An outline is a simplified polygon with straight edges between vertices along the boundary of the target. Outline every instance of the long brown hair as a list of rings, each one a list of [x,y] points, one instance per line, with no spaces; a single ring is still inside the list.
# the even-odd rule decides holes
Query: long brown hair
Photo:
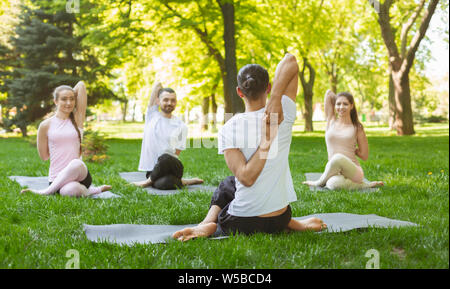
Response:
[[[356,129],[363,128],[363,127],[360,121],[359,120],[355,104],[354,98],[352,94],[348,92],[342,92],[337,94],[336,98],[335,102],[336,101],[338,97],[345,97],[353,106],[353,107],[350,112],[350,114],[351,120]]]
[[[68,90],[74,93],[75,100],[76,100],[77,94],[75,90],[74,91],[72,87],[66,85],[63,85],[56,87],[53,93],[53,97],[55,101],[57,100],[61,91]],[[79,153],[81,156],[82,152],[82,148],[81,144],[82,140],[81,137],[81,133],[76,123],[75,118],[73,111],[72,111],[69,116],[69,118],[75,129],[78,135],[79,140],[80,144]],[[76,105],[75,108],[76,110]]]

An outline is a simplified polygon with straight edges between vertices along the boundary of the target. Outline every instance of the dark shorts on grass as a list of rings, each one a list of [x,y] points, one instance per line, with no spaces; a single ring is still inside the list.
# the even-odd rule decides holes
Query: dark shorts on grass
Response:
[[[215,205],[219,206],[221,210],[218,217],[218,228],[215,235],[225,235],[234,234],[238,232],[242,234],[251,234],[260,232],[273,234],[285,231],[291,219],[292,215],[290,206],[288,205],[286,210],[282,215],[271,217],[260,217],[256,216],[252,217],[239,217],[228,214],[229,203],[234,199],[236,190],[235,183],[235,176],[230,176],[221,182],[213,194],[210,206]]]
[[[150,176],[152,183],[152,187],[162,190],[170,190],[177,189],[183,187],[181,179],[183,174],[184,167],[179,159],[169,154],[164,154],[159,157],[152,171],[147,171],[146,176],[147,180]]]
[[[88,189],[92,184],[92,178],[90,173],[88,170],[87,176],[82,181],[78,182],[83,185]],[[60,194],[59,190],[55,193]],[[49,185],[53,184],[51,183],[53,182],[49,182]]]

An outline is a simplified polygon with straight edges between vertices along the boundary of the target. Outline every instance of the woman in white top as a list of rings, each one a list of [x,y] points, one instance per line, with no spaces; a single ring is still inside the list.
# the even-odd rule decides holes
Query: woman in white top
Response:
[[[237,232],[248,234],[257,232],[276,233],[289,229],[299,231],[311,230],[319,231],[326,227],[322,220],[315,218],[299,221],[292,219],[289,203],[295,201],[296,197],[290,172],[288,159],[292,133],[292,128],[296,115],[295,99],[298,85],[298,65],[294,56],[287,54],[277,66],[272,93],[267,71],[259,65],[253,64],[245,66],[239,71],[237,93],[244,99],[246,109],[244,113],[236,115],[227,122],[221,130],[218,137],[219,153],[223,153],[228,167],[233,174],[222,182],[214,193],[208,214],[198,226],[181,230],[174,233],[173,238],[184,241],[197,237],[209,236],[217,232],[222,235]],[[266,107],[267,96],[271,91],[271,97]],[[280,113],[277,117],[269,114],[273,112]],[[281,122],[278,126],[277,120]]]
[[[368,159],[369,152],[368,147],[368,142],[362,124],[359,122],[353,96],[347,92],[340,93],[336,96],[330,89],[325,93],[325,110],[327,123],[325,136],[328,154],[328,162],[324,172],[318,181],[305,181],[304,184],[311,186],[325,186],[331,190],[340,189],[361,189],[371,187],[382,186],[383,182],[377,181],[368,183],[364,182],[364,173],[357,158],[358,157],[364,161]]]

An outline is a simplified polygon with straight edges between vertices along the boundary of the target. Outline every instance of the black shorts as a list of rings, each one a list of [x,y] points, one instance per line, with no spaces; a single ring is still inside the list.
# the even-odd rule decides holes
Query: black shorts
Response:
[[[92,178],[90,173],[88,170],[88,173],[86,177],[82,181],[78,182],[83,185],[88,189],[92,184]],[[60,193],[59,190],[55,193],[59,194]],[[53,184],[51,183],[53,182],[49,182],[49,185]]]
[[[151,178],[152,184],[153,187],[162,190],[170,190],[180,188],[183,186],[181,180],[183,175],[184,167],[179,159],[169,154],[164,154],[159,157],[152,171],[148,171],[146,174],[146,178]]]
[[[251,234],[260,232],[273,234],[282,232],[286,230],[291,219],[292,215],[290,206],[288,204],[286,211],[280,215],[272,217],[260,217],[256,216],[248,217],[241,217],[228,214],[229,203],[234,199],[236,189],[235,184],[235,176],[230,176],[220,183],[213,195],[210,206],[215,205],[219,206],[221,210],[218,217],[218,228],[215,235],[227,235],[238,232],[242,234]]]

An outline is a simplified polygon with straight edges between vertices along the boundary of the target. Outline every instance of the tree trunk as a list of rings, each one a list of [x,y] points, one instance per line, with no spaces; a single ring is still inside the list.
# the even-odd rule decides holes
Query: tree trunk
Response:
[[[208,125],[209,121],[208,120],[209,108],[210,100],[210,96],[206,96],[208,97],[204,97],[202,103],[202,115],[201,126],[204,131],[208,130]]]
[[[395,105],[395,126],[398,135],[410,135],[415,134],[411,104],[411,99],[409,73],[414,61],[416,53],[421,41],[425,36],[427,30],[432,17],[440,0],[431,0],[428,5],[420,22],[419,27],[412,38],[408,38],[408,33],[415,23],[421,14],[422,9],[425,7],[425,1],[421,1],[409,18],[403,24],[400,37],[401,48],[400,51],[396,43],[395,30],[391,25],[391,17],[389,12],[394,2],[393,0],[385,0],[384,3],[368,0],[374,2],[379,9],[378,13],[378,21],[383,39],[388,53],[389,61],[394,89]],[[408,39],[412,39],[408,45]]]
[[[304,130],[309,132],[313,131],[313,124],[312,120],[313,114],[313,94],[314,96],[313,90],[315,78],[315,71],[311,65],[306,58],[303,58],[303,69],[299,71],[299,76],[303,90],[304,96],[304,108],[303,116],[305,121],[305,125]],[[307,82],[305,76],[305,70],[307,66],[309,73],[309,79]]]
[[[132,117],[132,122],[135,122],[136,106],[137,101],[135,99],[133,102]]]
[[[389,105],[389,126],[391,130],[395,130],[396,109],[395,94],[395,89],[391,71],[389,71],[389,93],[388,97]]]
[[[215,92],[211,95],[212,113],[212,117],[211,121],[212,129],[214,130],[216,129],[217,117],[217,104],[215,98]]]
[[[311,132],[313,131],[313,124],[312,120],[313,112],[313,106],[312,99],[313,95],[305,92],[304,95],[304,105],[305,109],[303,115],[303,116],[305,120],[305,124],[304,131]]]
[[[19,128],[21,131],[23,137],[27,137],[28,136],[27,131],[27,125],[20,125]]]
[[[236,49],[235,34],[235,14],[234,3],[231,1],[218,0],[222,12],[224,23],[224,33],[223,37],[225,46],[225,75],[223,75],[224,81],[225,112],[226,113],[237,113],[242,112],[246,109],[243,102],[236,93],[237,81]],[[232,103],[227,103],[228,100]]]
[[[128,105],[128,100],[126,99],[122,102],[123,104],[122,112],[123,114],[122,121],[125,122],[126,122],[126,116]]]
[[[397,130],[397,135],[411,135],[415,134],[413,121],[413,117],[411,103],[410,82],[408,73],[399,74],[395,73],[393,75],[393,79],[395,90],[396,115],[395,122],[395,126]]]

